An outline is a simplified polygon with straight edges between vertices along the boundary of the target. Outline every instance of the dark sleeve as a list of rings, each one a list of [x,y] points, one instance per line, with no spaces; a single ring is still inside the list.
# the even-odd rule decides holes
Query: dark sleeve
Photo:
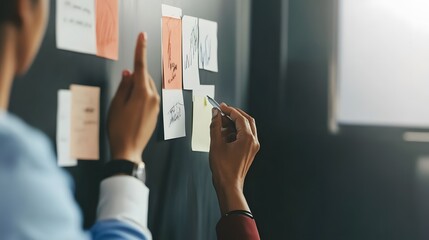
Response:
[[[229,216],[225,216],[220,219],[216,227],[217,237],[218,240],[258,240],[260,239],[255,220],[249,217],[242,215],[231,215]]]

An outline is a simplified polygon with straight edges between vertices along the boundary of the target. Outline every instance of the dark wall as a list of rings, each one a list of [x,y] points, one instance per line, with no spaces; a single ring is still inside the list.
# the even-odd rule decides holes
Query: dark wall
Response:
[[[105,129],[107,107],[119,83],[121,71],[125,69],[132,69],[135,43],[139,31],[148,31],[148,48],[149,70],[160,92],[161,86],[161,2],[182,8],[184,14],[211,20],[218,22],[218,45],[219,73],[199,71],[202,84],[215,84],[217,99],[235,105],[244,103],[246,92],[242,91],[241,85],[246,85],[248,38],[245,31],[248,29],[249,5],[248,1],[212,0],[170,0],[160,1],[138,0],[119,0],[120,26],[119,61],[111,61],[93,56],[60,50],[55,47],[55,1],[52,0],[50,21],[45,38],[34,64],[27,75],[15,81],[10,107],[11,111],[24,119],[30,124],[44,131],[51,139],[54,147],[56,124],[57,90],[69,88],[70,83],[101,86],[101,161],[80,161],[78,166],[66,169],[75,179],[76,198],[84,214],[84,225],[88,228],[93,224],[98,196],[99,177],[102,165],[109,157]],[[186,138],[164,141],[162,131],[162,121],[158,121],[158,126],[143,156],[147,167],[147,184],[150,189],[149,226],[155,239],[215,239],[215,227],[220,215],[208,164],[208,154],[191,152],[191,118],[192,114],[191,91],[184,92],[186,111]]]
[[[262,148],[248,177],[246,193],[257,220],[262,239],[427,239],[429,215],[427,210],[429,185],[425,165],[427,159],[418,159],[428,154],[428,144],[405,143],[401,137],[406,129],[377,127],[341,126],[338,134],[332,134],[328,131],[329,67],[333,37],[335,33],[335,0],[272,0],[272,1],[252,1],[252,31],[249,104],[251,113],[255,116]]]

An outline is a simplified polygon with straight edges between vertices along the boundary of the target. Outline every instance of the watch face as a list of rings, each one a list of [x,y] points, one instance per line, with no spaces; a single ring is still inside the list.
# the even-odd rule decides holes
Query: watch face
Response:
[[[139,163],[135,171],[134,176],[144,182],[145,182],[146,175],[145,171],[145,167],[144,163]]]

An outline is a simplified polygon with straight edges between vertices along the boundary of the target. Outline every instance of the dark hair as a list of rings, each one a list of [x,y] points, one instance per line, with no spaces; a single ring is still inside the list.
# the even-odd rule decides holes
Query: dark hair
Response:
[[[14,19],[15,12],[14,10],[16,7],[16,0],[1,0],[0,3],[0,23],[2,23],[6,21],[10,21]]]
[[[16,8],[17,0],[0,0],[0,23],[7,22],[5,21],[19,22],[16,13]],[[38,0],[32,0],[30,1],[34,4],[37,3]]]

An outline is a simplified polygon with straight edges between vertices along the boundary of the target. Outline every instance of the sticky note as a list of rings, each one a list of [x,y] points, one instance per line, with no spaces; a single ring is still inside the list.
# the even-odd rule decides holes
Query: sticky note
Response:
[[[209,151],[210,143],[210,132],[211,114],[212,105],[208,101],[206,96],[211,96],[209,97],[215,98],[215,85],[200,85],[192,91],[193,93],[193,109],[192,132],[192,138],[191,145],[192,151],[207,152]]]
[[[166,5],[162,5],[163,16],[161,20],[162,24],[162,58],[163,80],[163,85],[162,83],[164,89],[182,89],[182,34],[181,9],[173,7]]]
[[[217,22],[210,21],[202,19],[199,19],[199,68],[215,72],[218,72],[218,49],[217,28],[218,30]]]
[[[183,78],[183,89],[191,90],[200,85],[199,73],[198,44],[199,33],[198,28],[198,19],[194,17],[188,16],[183,16],[182,21],[182,52]]]
[[[71,157],[84,160],[99,160],[99,126],[100,104],[100,88],[98,87],[76,85],[72,85],[70,87],[72,95],[71,110],[72,108],[71,117]]]
[[[58,93],[57,118],[57,129],[56,133],[57,153],[57,162],[59,166],[63,166],[68,167],[77,165],[77,159],[71,157],[70,150],[71,136],[70,138],[71,128],[71,92],[68,90],[59,90]]]
[[[186,136],[185,125],[185,109],[183,97],[183,91],[174,89],[163,89],[162,92],[163,117],[164,135],[165,140],[183,137]]]
[[[96,0],[96,33],[97,51],[97,55],[103,57],[115,60],[119,59],[118,58],[119,39],[118,0]]]
[[[161,5],[162,16],[164,17],[168,17],[180,19],[182,16],[182,10],[179,8],[164,4]]]
[[[214,99],[215,99],[215,86],[213,85],[199,85],[199,86],[194,88],[192,92],[193,96],[193,99],[196,96],[209,96]]]
[[[57,0],[56,5],[56,43],[58,48],[71,51],[92,54],[96,54],[97,50],[96,45],[96,28],[95,23],[96,19],[95,14],[95,4],[94,0]]]
[[[205,152],[209,152],[210,148],[210,127],[212,115],[212,106],[208,102],[206,96],[202,96],[196,95],[193,102],[193,110],[192,133],[192,138],[191,145],[192,151]]]

